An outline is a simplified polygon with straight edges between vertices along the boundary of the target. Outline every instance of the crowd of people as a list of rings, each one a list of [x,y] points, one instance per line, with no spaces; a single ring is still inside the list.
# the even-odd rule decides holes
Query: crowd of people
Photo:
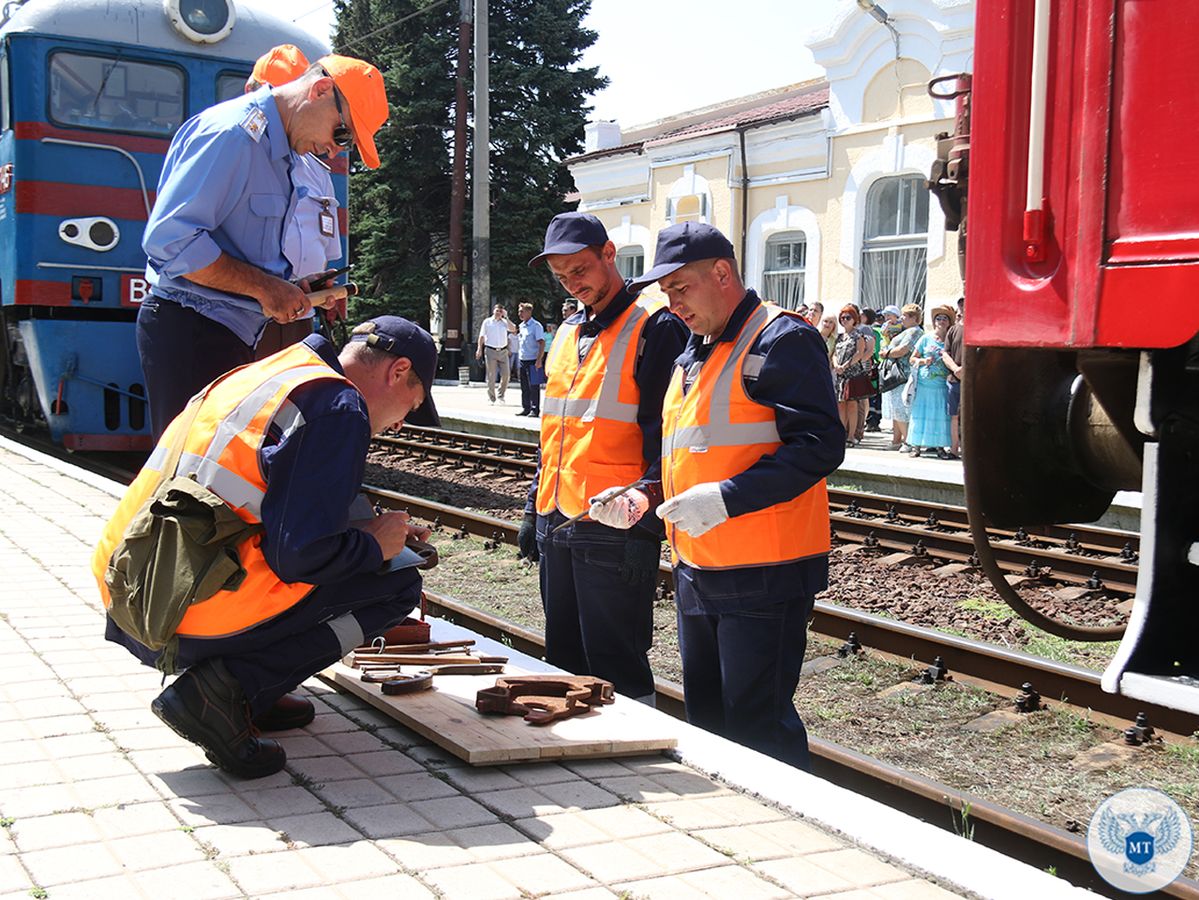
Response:
[[[925,331],[923,311],[919,305],[885,306],[881,312],[847,303],[834,315],[826,314],[821,302],[801,306],[797,312],[818,330],[826,345],[842,425],[846,431],[846,447],[858,447],[867,431],[880,431],[883,420],[891,423],[891,441],[884,449],[916,456],[955,460],[961,458],[959,422],[961,378],[963,367],[963,332],[964,298],[959,298],[955,306],[939,305],[928,311],[933,329]]]

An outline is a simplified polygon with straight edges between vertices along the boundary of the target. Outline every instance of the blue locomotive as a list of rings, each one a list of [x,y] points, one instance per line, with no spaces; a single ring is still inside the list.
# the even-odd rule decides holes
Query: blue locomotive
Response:
[[[54,441],[74,450],[135,450],[151,448],[145,389],[134,340],[135,311],[146,291],[141,240],[171,137],[184,121],[209,106],[240,94],[256,58],[277,43],[294,43],[312,60],[330,51],[295,25],[229,0],[16,0],[0,11],[0,404],[7,414],[25,422],[45,420]],[[334,180],[341,209],[345,210],[345,156],[334,161]]]

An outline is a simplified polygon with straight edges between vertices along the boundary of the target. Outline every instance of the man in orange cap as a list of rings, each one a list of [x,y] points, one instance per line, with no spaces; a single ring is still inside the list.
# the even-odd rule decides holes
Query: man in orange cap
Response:
[[[308,314],[312,305],[294,280],[313,273],[298,271],[282,250],[283,225],[293,198],[293,155],[331,156],[357,145],[364,163],[372,169],[380,164],[373,136],[389,116],[386,92],[380,70],[361,60],[330,54],[295,79],[270,90],[264,88],[211,107],[185,122],[171,142],[143,239],[150,294],[138,312],[137,342],[148,391],[153,431],[157,438],[195,392],[224,372],[250,362],[267,321],[294,322]]]
[[[313,155],[294,153],[291,174],[293,190],[283,231],[282,250],[304,290],[309,291],[330,286],[330,262],[343,256],[337,221],[338,203],[328,165]],[[294,44],[282,44],[271,48],[258,59],[245,85],[245,94],[266,86],[277,88],[304,75],[311,68],[307,56]],[[261,359],[312,334],[313,310],[297,320],[284,324],[273,321],[267,323],[255,348],[255,358]]]
[[[271,48],[257,60],[251,74],[246,83],[245,92],[249,93],[266,85],[277,87],[290,82],[306,72],[310,64],[308,58],[299,48],[292,44],[282,44]]]

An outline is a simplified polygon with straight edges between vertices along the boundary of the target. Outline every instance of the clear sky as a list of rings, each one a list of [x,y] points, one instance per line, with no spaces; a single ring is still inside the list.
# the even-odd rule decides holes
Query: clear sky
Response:
[[[611,80],[608,88],[594,96],[592,118],[617,119],[624,128],[694,108],[822,75],[803,43],[812,29],[825,25],[838,5],[852,0],[594,0],[586,22],[600,37],[584,56],[584,64],[596,66]],[[333,22],[333,0],[250,0],[253,5],[265,8],[327,39]]]

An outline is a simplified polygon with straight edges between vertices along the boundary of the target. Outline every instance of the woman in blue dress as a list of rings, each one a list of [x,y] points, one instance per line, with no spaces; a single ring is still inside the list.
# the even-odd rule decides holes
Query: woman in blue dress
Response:
[[[911,407],[908,441],[914,457],[935,453],[939,458],[948,459],[949,455],[945,448],[951,444],[950,421],[947,404],[948,386],[947,379],[948,371],[942,360],[945,337],[955,318],[954,310],[948,305],[936,306],[931,312],[934,330],[925,334],[917,341],[911,357],[911,364],[916,374],[915,395]]]
[[[905,381],[882,395],[882,418],[892,421],[892,443],[885,450],[909,451],[908,436],[910,408],[904,397],[906,381],[911,371],[910,358],[916,344],[924,332],[920,324],[922,311],[918,305],[906,304],[900,313],[900,320],[893,326],[898,330],[883,347],[880,356],[896,359]],[[884,336],[888,335],[885,327]]]

